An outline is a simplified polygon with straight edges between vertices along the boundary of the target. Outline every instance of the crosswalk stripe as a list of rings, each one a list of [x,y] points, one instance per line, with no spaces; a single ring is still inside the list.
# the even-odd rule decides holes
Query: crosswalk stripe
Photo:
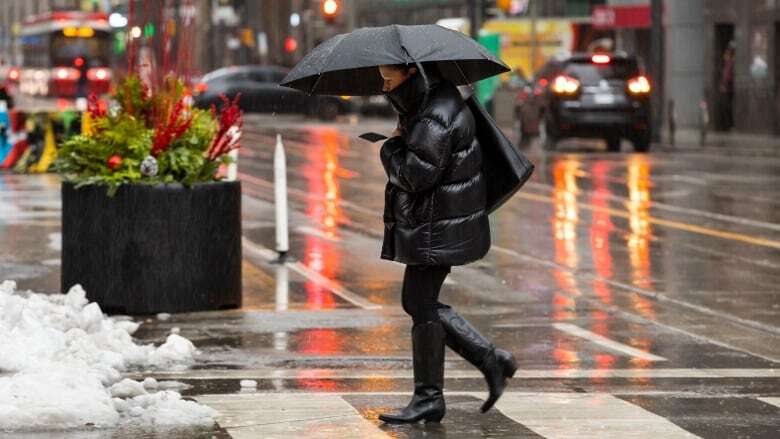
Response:
[[[758,399],[764,402],[775,406],[779,408],[780,408],[780,397],[760,397],[756,399]]]
[[[650,361],[666,361],[666,358],[655,355],[632,347],[607,338],[593,332],[572,324],[566,323],[553,323],[552,326],[556,329],[574,336],[585,339],[615,352]]]
[[[206,395],[196,396],[197,401],[213,408],[219,412],[217,422],[235,439],[279,439],[296,438],[329,439],[336,438],[385,439],[389,437],[375,425],[361,416],[357,410],[339,396],[334,394],[320,394],[261,393],[255,394]]]
[[[312,368],[301,369],[203,369],[174,371],[158,371],[142,373],[133,372],[125,374],[128,378],[151,376],[162,378],[170,378],[196,380],[227,379],[365,379],[373,378],[382,379],[405,379],[412,378],[412,371],[405,369],[388,369],[382,370],[366,369]],[[515,375],[515,380],[530,379],[578,379],[601,378],[682,378],[705,379],[734,378],[780,378],[780,369],[685,369],[670,368],[666,369],[586,369],[518,370]],[[444,378],[457,379],[482,378],[482,374],[474,369],[467,370],[447,369]]]
[[[503,414],[548,439],[576,438],[580,439],[595,438],[647,439],[654,438],[674,439],[698,437],[662,417],[608,394],[552,393],[540,393],[530,394],[508,393],[495,405]]]

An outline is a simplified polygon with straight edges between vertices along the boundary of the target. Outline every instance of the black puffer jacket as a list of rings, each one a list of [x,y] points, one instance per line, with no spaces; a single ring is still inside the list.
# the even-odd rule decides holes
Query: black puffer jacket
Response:
[[[424,99],[426,85],[420,74],[416,74],[391,92],[388,96],[401,117],[399,125],[403,135],[388,139],[381,148],[381,160],[389,179],[385,192],[385,227],[382,258],[412,265],[462,265],[482,258],[490,248],[489,222],[485,211],[486,188],[482,171],[482,155],[480,146],[475,137],[475,124],[473,116],[457,89],[452,83],[431,78],[428,97]]]

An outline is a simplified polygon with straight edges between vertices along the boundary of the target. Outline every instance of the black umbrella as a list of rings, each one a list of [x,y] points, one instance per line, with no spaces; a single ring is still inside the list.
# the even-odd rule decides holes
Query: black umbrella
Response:
[[[356,96],[381,94],[383,82],[376,66],[397,64],[416,65],[435,63],[444,78],[458,85],[469,84],[510,70],[505,64],[472,39],[459,32],[436,25],[391,25],[386,27],[363,28],[333,37],[319,45],[303,58],[284,79],[281,85],[301,90],[311,94],[350,95]]]

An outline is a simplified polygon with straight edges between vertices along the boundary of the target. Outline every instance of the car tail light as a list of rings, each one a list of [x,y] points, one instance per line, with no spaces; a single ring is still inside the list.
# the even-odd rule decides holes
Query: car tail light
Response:
[[[195,92],[198,94],[200,94],[208,90],[208,86],[205,82],[201,82],[197,84],[196,84],[194,88]]]
[[[67,81],[74,81],[80,78],[81,74],[78,69],[72,68],[64,67],[54,68],[54,77],[56,80]]]
[[[12,81],[18,81],[20,77],[20,72],[19,68],[14,67],[9,70],[8,75],[8,79]]]
[[[110,70],[105,68],[92,68],[87,71],[87,78],[91,81],[109,81],[111,76]]]
[[[609,55],[603,54],[595,54],[591,57],[591,61],[596,64],[607,64],[611,62],[611,58]]]
[[[559,75],[553,80],[551,85],[551,89],[555,94],[562,95],[572,95],[576,94],[579,90],[580,86],[580,82],[576,79],[568,76],[563,75]]]
[[[651,86],[649,80],[644,76],[639,76],[629,80],[627,84],[627,88],[629,93],[633,95],[644,95],[649,94],[651,90]]]

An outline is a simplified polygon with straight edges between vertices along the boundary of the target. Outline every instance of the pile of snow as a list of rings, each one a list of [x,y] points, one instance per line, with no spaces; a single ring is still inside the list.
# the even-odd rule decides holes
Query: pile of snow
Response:
[[[65,295],[50,295],[16,292],[16,282],[6,281],[0,284],[0,373],[0,430],[72,429],[86,426],[109,427],[125,422],[158,426],[212,425],[217,412],[211,408],[181,399],[181,394],[168,390],[157,391],[161,383],[148,377],[143,383],[127,379],[121,380],[120,372],[132,368],[185,368],[192,364],[195,347],[188,339],[172,333],[161,346],[135,344],[131,336],[141,324],[132,321],[106,318],[97,303],[88,303],[84,290],[76,285]]]

